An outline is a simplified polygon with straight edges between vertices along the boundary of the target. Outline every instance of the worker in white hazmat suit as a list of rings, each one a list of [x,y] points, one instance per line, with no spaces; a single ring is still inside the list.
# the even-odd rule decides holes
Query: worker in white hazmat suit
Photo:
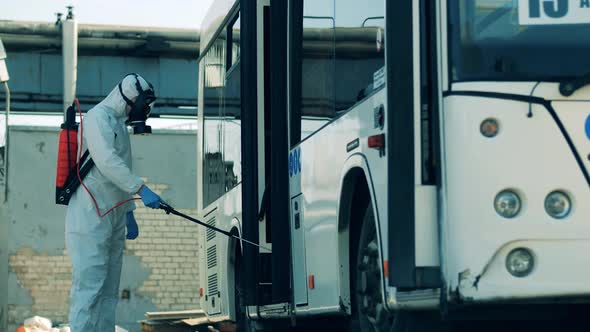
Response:
[[[122,205],[103,217],[99,217],[91,195],[80,185],[69,202],[66,218],[66,244],[73,268],[69,319],[72,332],[111,332],[115,330],[115,315],[117,305],[126,225],[130,226],[127,237],[132,238],[137,235],[137,228],[133,212],[135,204],[131,201]],[[84,179],[84,183],[92,194],[102,214],[118,203],[139,194],[145,205],[157,209],[161,201],[160,197],[143,184],[142,179],[131,172],[131,148],[126,123],[142,130],[151,132],[151,128],[144,125],[155,97],[152,85],[139,75],[131,74],[126,76],[108,96],[85,115],[83,121],[83,150],[88,149],[95,165]]]

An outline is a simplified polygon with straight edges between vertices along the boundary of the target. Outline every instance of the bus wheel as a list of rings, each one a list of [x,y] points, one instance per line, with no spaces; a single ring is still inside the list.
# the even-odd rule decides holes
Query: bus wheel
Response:
[[[365,332],[379,332],[388,331],[391,324],[391,316],[386,309],[382,296],[383,286],[379,253],[379,247],[375,225],[375,220],[372,205],[368,203],[364,216],[361,230],[353,279],[354,295],[355,302],[353,316],[351,320],[351,330]]]

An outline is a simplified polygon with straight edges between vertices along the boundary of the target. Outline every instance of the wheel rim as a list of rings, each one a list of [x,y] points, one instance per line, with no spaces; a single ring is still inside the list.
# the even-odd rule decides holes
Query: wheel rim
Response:
[[[359,251],[357,263],[357,280],[356,284],[357,302],[359,313],[359,321],[362,331],[382,331],[388,319],[388,315],[383,302],[382,295],[382,283],[378,244],[374,224],[372,218],[367,218],[369,223],[366,233],[361,235],[361,239],[359,245]]]

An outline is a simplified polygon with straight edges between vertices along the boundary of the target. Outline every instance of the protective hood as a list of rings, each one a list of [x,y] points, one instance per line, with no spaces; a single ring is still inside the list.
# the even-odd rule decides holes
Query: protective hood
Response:
[[[119,90],[118,85],[116,85],[106,98],[96,106],[102,106],[112,111],[116,117],[120,118],[128,116],[129,109]],[[131,75],[127,75],[121,82],[121,87],[126,97],[132,100],[138,96],[138,92],[135,86],[136,82],[135,76]],[[143,90],[151,88],[144,78],[138,75],[137,77]]]

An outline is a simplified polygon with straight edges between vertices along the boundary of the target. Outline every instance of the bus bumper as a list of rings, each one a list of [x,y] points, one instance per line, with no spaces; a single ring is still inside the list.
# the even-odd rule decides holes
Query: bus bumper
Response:
[[[462,303],[471,302],[526,302],[538,300],[549,302],[567,302],[568,298],[590,297],[590,239],[569,239],[565,240],[520,240],[507,243],[500,248],[490,259],[482,271],[473,271],[466,269],[458,274],[459,285],[454,293],[459,296],[454,298]],[[533,267],[526,276],[514,276],[509,272],[507,262],[508,256],[514,249],[525,248],[533,255]]]

